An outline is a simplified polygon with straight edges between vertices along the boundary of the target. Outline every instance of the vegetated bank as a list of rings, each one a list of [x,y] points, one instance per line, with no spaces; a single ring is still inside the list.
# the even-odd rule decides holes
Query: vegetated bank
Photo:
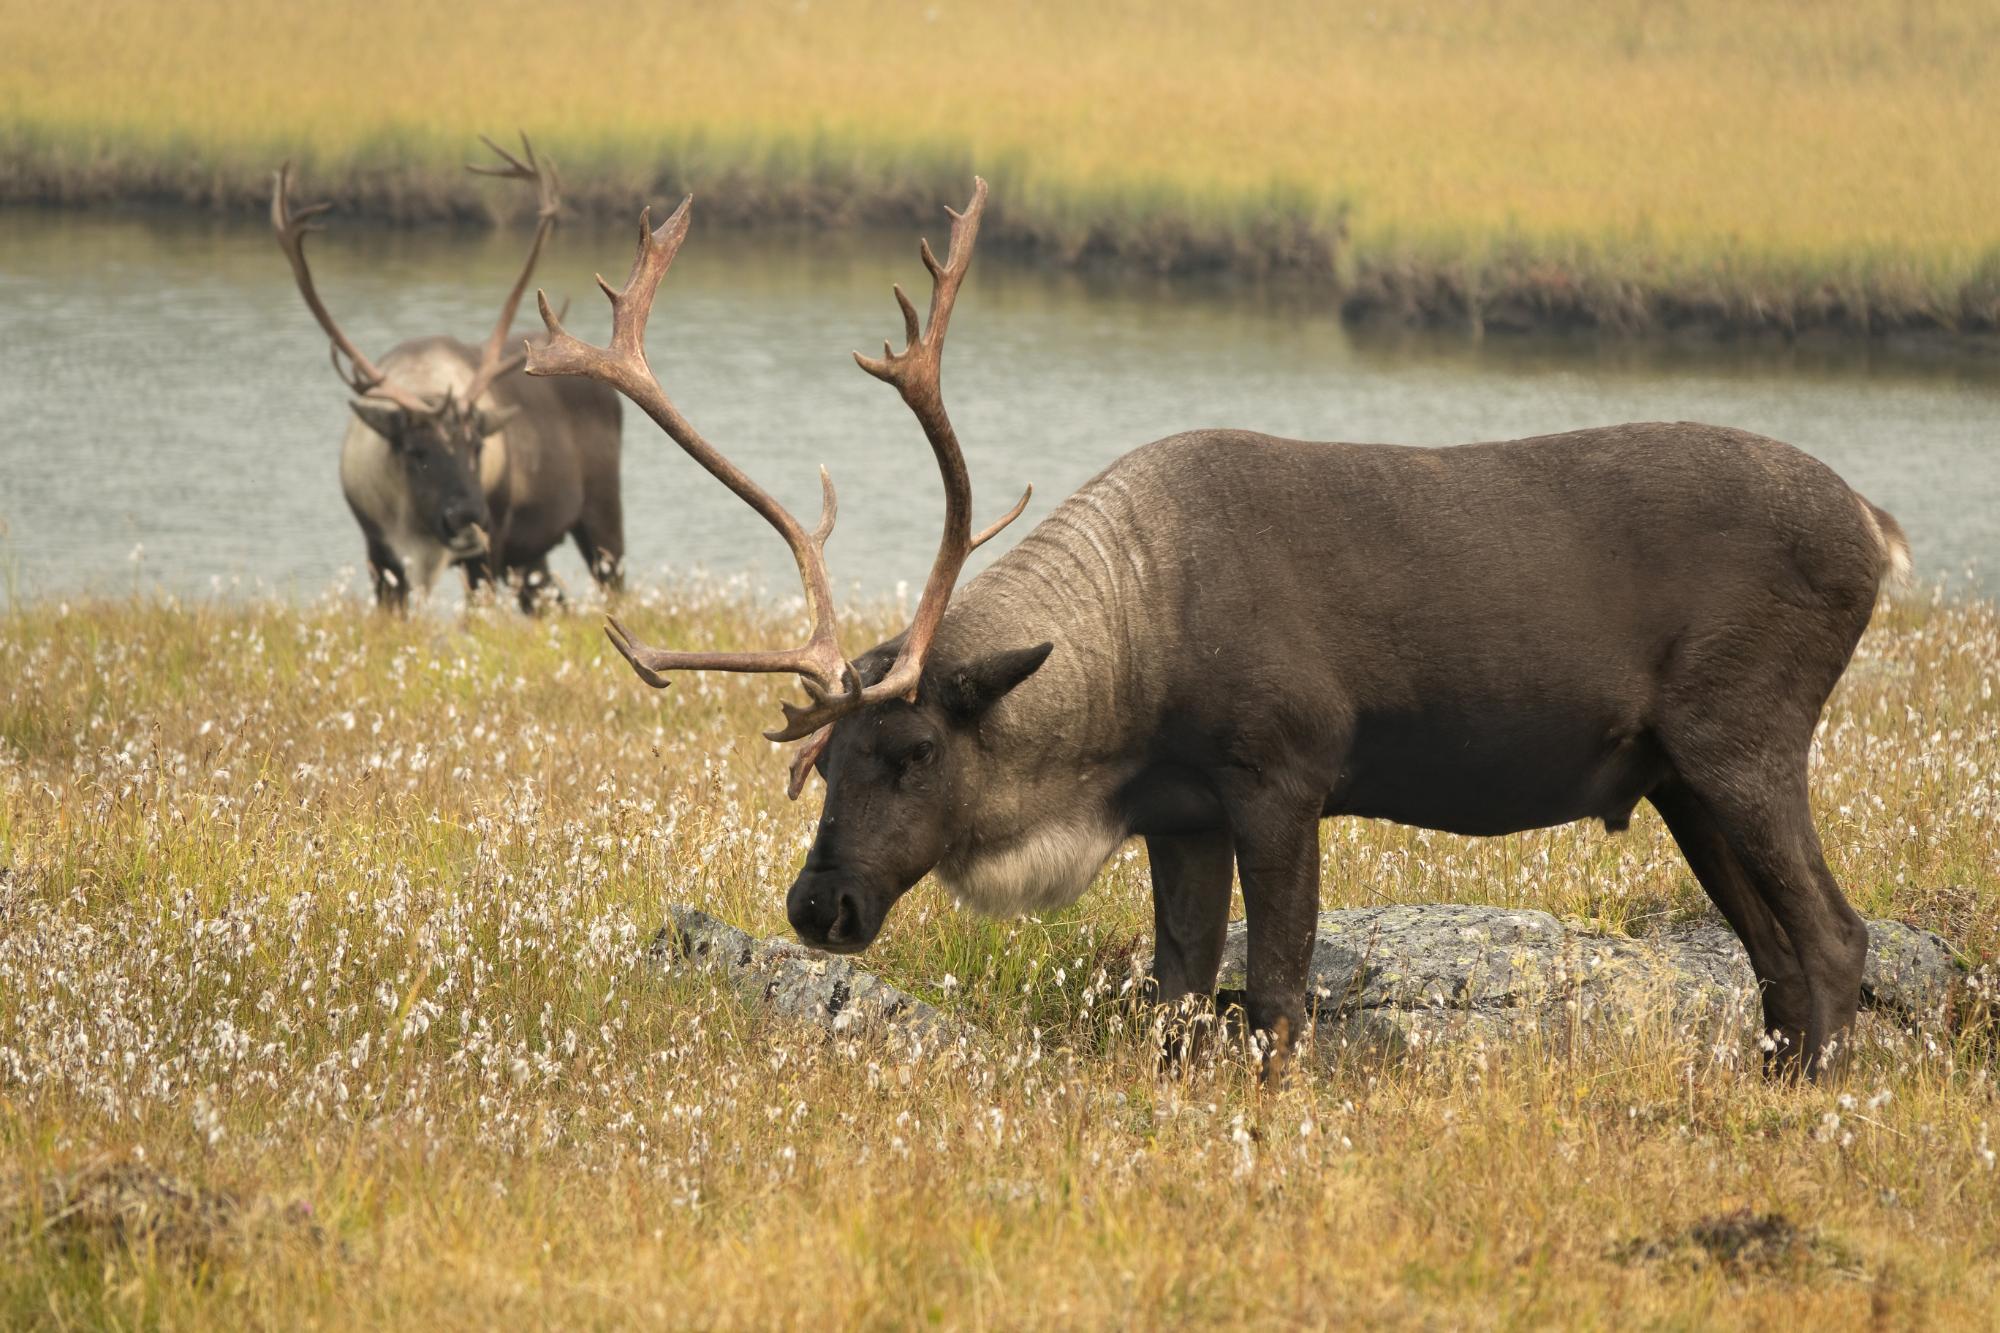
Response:
[[[2000,328],[2000,176],[1977,165],[2000,159],[2000,10],[1988,3],[1767,7],[1749,14],[1720,0],[1566,8],[1518,0],[1405,8],[1279,0],[1250,21],[1218,0],[1178,0],[1166,6],[933,6],[905,15],[853,0],[701,8],[607,0],[569,13],[511,0],[447,17],[367,3],[246,24],[229,0],[86,0],[59,10],[0,0],[0,24],[15,52],[0,100],[0,201],[258,208],[277,160],[298,159],[309,190],[388,222],[485,216],[490,197],[458,170],[476,133],[526,125],[563,165],[578,208],[617,220],[694,189],[707,223],[931,224],[977,169],[996,186],[987,244],[1067,263],[1123,263],[1170,273],[1228,271],[1314,285],[1354,320],[1466,328],[1987,337]]]
[[[700,225],[745,228],[776,224],[937,230],[941,201],[961,200],[975,171],[994,180],[996,194],[982,233],[984,248],[1054,265],[1125,267],[1166,276],[1208,274],[1299,284],[1356,324],[1503,333],[1567,333],[1899,337],[1983,346],[2000,331],[2000,251],[1958,280],[1896,253],[1798,258],[1721,249],[1708,258],[1649,251],[1643,239],[1614,242],[1509,234],[1451,239],[1356,238],[1356,210],[1344,203],[1324,205],[1276,186],[1217,208],[1159,189],[1107,197],[1056,197],[1011,181],[1007,162],[989,165],[970,152],[941,153],[882,170],[857,159],[795,172],[785,150],[732,167],[667,156],[651,167],[568,173],[565,200],[573,213],[596,221],[630,223],[641,205],[697,194]],[[0,140],[0,204],[76,207],[145,207],[252,213],[269,208],[269,171],[260,164],[222,167],[196,155],[163,159],[27,146]],[[351,165],[309,179],[305,192],[351,216],[388,224],[497,223],[492,196],[451,164]]]

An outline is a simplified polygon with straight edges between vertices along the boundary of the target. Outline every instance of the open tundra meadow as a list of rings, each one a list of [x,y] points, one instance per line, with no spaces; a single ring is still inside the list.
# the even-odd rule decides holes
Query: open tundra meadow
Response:
[[[661,693],[639,687],[584,614],[531,622],[490,607],[396,620],[347,595],[306,604],[37,599],[0,618],[0,1321],[63,1326],[1169,1326],[1186,1320],[1234,1324],[1990,1326],[2000,1267],[2000,1109],[1994,1029],[1976,985],[1948,1012],[1908,1030],[1869,1019],[1843,1077],[1818,1088],[1765,1083],[1749,1018],[1721,1033],[1640,1022],[1585,1043],[1558,1029],[1509,1045],[1321,1048],[1310,1070],[1271,1090],[1230,1050],[1162,1075],[1153,1031],[1129,991],[1151,927],[1143,853],[1122,852],[1078,906],[1045,919],[988,922],[919,887],[865,962],[990,1038],[924,1048],[788,1025],[702,973],[658,971],[645,952],[670,903],[696,906],[764,935],[784,932],[782,893],[809,841],[817,797],[783,799],[784,752],[758,739],[777,681],[691,675]],[[2000,946],[2000,617],[1991,601],[1916,596],[1882,610],[1823,720],[1811,766],[1828,858],[1860,910],[1938,929],[1977,967]],[[1324,826],[1326,905],[1448,901],[1534,906],[1637,936],[1710,909],[1656,817],[1644,808],[1626,835],[1582,826],[1476,841],[1348,819]],[[684,584],[629,595],[622,616],[686,647],[777,640],[794,620],[729,586]]]
[[[981,170],[996,187],[988,241],[1067,261],[1109,258],[1167,270],[1218,268],[1315,276],[1351,316],[1463,327],[1703,328],[1989,335],[2000,328],[2000,176],[1982,165],[2000,159],[2000,5],[1991,0],[1861,0],[1848,4],[1625,0],[1582,6],[1535,0],[1446,0],[1418,5],[1277,0],[1250,12],[1211,0],[1101,4],[761,0],[703,5],[604,0],[582,5],[508,0],[445,8],[364,2],[272,8],[225,0],[0,0],[8,76],[0,85],[0,199],[64,204],[118,201],[251,209],[262,203],[273,163],[294,158],[312,189],[387,220],[485,217],[494,204],[459,168],[475,132],[528,124],[565,168],[576,208],[624,222],[633,198],[699,192],[704,221],[908,222]]]
[[[1127,3],[806,0],[249,4],[239,0],[0,0],[0,783],[0,1328],[351,1328],[2000,1327],[2000,605],[1995,573],[2000,255],[2000,0]],[[920,883],[858,964],[945,1016],[923,1033],[789,1018],[730,978],[662,957],[661,927],[693,908],[762,938],[789,934],[784,895],[813,841],[823,784],[786,800],[787,749],[761,738],[794,679],[689,673],[648,690],[601,632],[609,609],[647,641],[696,652],[798,642],[806,616],[775,537],[626,404],[620,478],[630,541],[622,593],[586,583],[538,617],[455,585],[399,616],[372,608],[339,465],[350,402],[266,224],[275,167],[333,210],[313,253],[336,313],[370,357],[427,332],[481,336],[522,261],[530,195],[467,175],[478,136],[520,129],[561,169],[564,224],[534,277],[596,342],[605,324],[588,272],[622,273],[639,209],[696,193],[689,253],[659,296],[652,343],[664,384],[744,470],[810,514],[814,465],[829,462],[845,505],[831,558],[850,648],[896,633],[935,542],[939,482],[898,406],[845,358],[895,328],[890,276],[923,293],[914,247],[980,174],[993,190],[949,375],[982,519],[1035,482],[1022,532],[1123,449],[1190,426],[1437,445],[1644,419],[1700,418],[1787,439],[1835,468],[1908,529],[1919,581],[1886,596],[1822,717],[1809,761],[1815,822],[1833,872],[1859,912],[1935,931],[1957,955],[1949,998],[1921,1013],[1867,1012],[1825,1082],[1766,1080],[1753,996],[1728,1015],[1587,1014],[1582,980],[1513,1036],[1464,1029],[1469,993],[1441,994],[1394,1045],[1326,1022],[1279,1081],[1230,1033],[1163,1063],[1164,1018],[1141,1001],[1154,917],[1143,844],[1122,846],[1071,908],[992,921]],[[1480,840],[1349,818],[1321,823],[1321,905],[1478,904],[1547,911],[1578,929],[1641,942],[1717,916],[1657,815],[1645,805],[1623,833],[1588,823]]]

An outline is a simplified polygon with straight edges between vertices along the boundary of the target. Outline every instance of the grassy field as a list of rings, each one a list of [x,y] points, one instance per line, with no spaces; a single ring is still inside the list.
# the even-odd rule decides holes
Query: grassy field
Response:
[[[457,172],[476,131],[528,126],[560,159],[579,205],[611,216],[692,187],[707,218],[904,222],[962,194],[974,168],[993,178],[995,240],[1068,260],[1114,255],[1165,269],[1221,266],[1329,275],[1351,315],[1493,327],[1549,326],[1995,331],[2000,318],[2000,9],[1992,0],[1861,0],[1847,5],[1457,0],[1419,6],[1279,0],[1252,10],[1208,0],[1078,6],[792,0],[693,5],[614,0],[574,6],[506,0],[444,9],[368,2],[270,10],[235,0],[83,0],[60,6],[0,0],[9,74],[0,87],[0,198],[81,202],[125,197],[250,207],[278,159],[299,158],[311,188],[388,218],[484,214],[490,197]]]
[[[1664,1026],[1572,1051],[1559,1038],[1392,1060],[1354,1049],[1267,1095],[1230,1054],[1163,1078],[1121,989],[1149,925],[1142,856],[1122,855],[1078,907],[1050,919],[995,924],[960,913],[927,886],[897,909],[870,966],[995,1034],[996,1048],[911,1058],[864,1040],[823,1041],[778,1024],[699,976],[658,977],[640,959],[670,900],[773,934],[817,804],[782,800],[783,757],[752,731],[774,714],[772,681],[698,678],[657,694],[636,684],[584,614],[531,623],[494,611],[394,622],[341,602],[296,609],[133,602],[17,606],[0,619],[0,934],[0,1324],[66,1326],[1165,1326],[1176,1324],[1988,1326],[2000,1264],[2000,1105],[1991,1028],[1869,1036],[1841,1084],[1795,1091],[1762,1085],[1750,1031],[1720,1042]],[[1859,906],[1940,929],[1979,959],[2000,945],[2000,610],[1975,602],[1896,607],[1872,630],[1830,711],[1813,767],[1818,812],[1833,865]],[[1645,811],[1624,837],[1578,827],[1482,842],[1348,821],[1327,825],[1327,903],[1451,900],[1533,905],[1636,932],[1706,907],[1655,818]],[[650,636],[692,646],[771,633],[726,595],[694,588],[636,594],[630,618]]]

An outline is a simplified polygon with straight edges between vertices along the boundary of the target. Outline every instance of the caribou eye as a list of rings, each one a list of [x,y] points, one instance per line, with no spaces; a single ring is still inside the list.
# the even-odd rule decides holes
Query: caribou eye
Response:
[[[926,762],[934,756],[935,746],[930,740],[921,740],[911,747],[904,757],[903,766],[907,768]]]

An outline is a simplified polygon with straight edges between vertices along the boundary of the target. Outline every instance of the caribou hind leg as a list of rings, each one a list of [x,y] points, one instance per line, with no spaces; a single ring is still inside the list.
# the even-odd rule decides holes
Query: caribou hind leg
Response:
[[[571,531],[571,536],[593,579],[610,594],[622,591],[624,567],[623,563],[622,532],[615,521],[608,532],[594,526],[589,515]]]
[[[1788,1051],[1794,1061],[1805,1046],[1813,1003],[1805,972],[1786,935],[1727,840],[1715,817],[1686,785],[1672,779],[1650,794],[1649,799],[1659,812],[1700,884],[1743,942],[1760,986],[1765,1032],[1773,1044],[1765,1056],[1766,1074],[1778,1074]]]
[[[1846,1039],[1858,1009],[1868,942],[1866,925],[1844,897],[1825,862],[1812,821],[1802,758],[1794,779],[1763,786],[1731,784],[1729,799],[1708,797],[1730,847],[1759,890],[1761,898],[1789,940],[1805,978],[1809,996],[1803,1049],[1799,1053],[1778,1052],[1778,1073],[1817,1078],[1824,1069],[1832,1044]]]
[[[1799,1046],[1777,1049],[1766,1067],[1776,1077],[1817,1079],[1849,1032],[1858,1009],[1869,936],[1865,924],[1844,897],[1825,861],[1811,811],[1807,765],[1813,731],[1873,609],[1877,569],[1860,578],[1823,578],[1817,607],[1776,599],[1740,612],[1729,625],[1688,634],[1677,646],[1656,729],[1673,770],[1660,807],[1703,883],[1737,928],[1762,981],[1766,965],[1782,983],[1767,995],[1767,1017],[1783,1036],[1801,1033]],[[1761,917],[1735,888],[1740,876],[1721,872],[1724,865],[1738,872],[1789,949],[1804,984],[1789,983]]]
[[[566,593],[561,583],[550,570],[545,556],[517,569],[517,598],[520,609],[530,615],[539,614],[545,605],[552,602],[559,607],[567,603]]]
[[[1726,852],[1785,941],[1803,979],[1803,998],[1795,984],[1779,990],[1775,1025],[1787,1034],[1803,1029],[1799,1047],[1778,1050],[1768,1065],[1776,1076],[1818,1078],[1833,1044],[1845,1039],[1857,1013],[1868,940],[1866,925],[1845,899],[1824,860],[1812,820],[1805,767],[1805,745],[1759,756],[1733,755],[1731,761],[1713,767],[1678,765],[1679,780],[1706,819],[1668,817],[1678,840],[1686,827],[1690,862],[1713,896],[1716,891],[1701,868],[1705,862],[1723,891],[1716,900],[1728,915],[1735,878],[1718,871],[1723,864],[1711,834],[1719,833]],[[1749,930],[1731,916],[1762,979],[1766,965],[1785,977],[1756,914],[1739,895],[1734,898]],[[1677,801],[1671,787],[1664,791],[1664,815]]]

